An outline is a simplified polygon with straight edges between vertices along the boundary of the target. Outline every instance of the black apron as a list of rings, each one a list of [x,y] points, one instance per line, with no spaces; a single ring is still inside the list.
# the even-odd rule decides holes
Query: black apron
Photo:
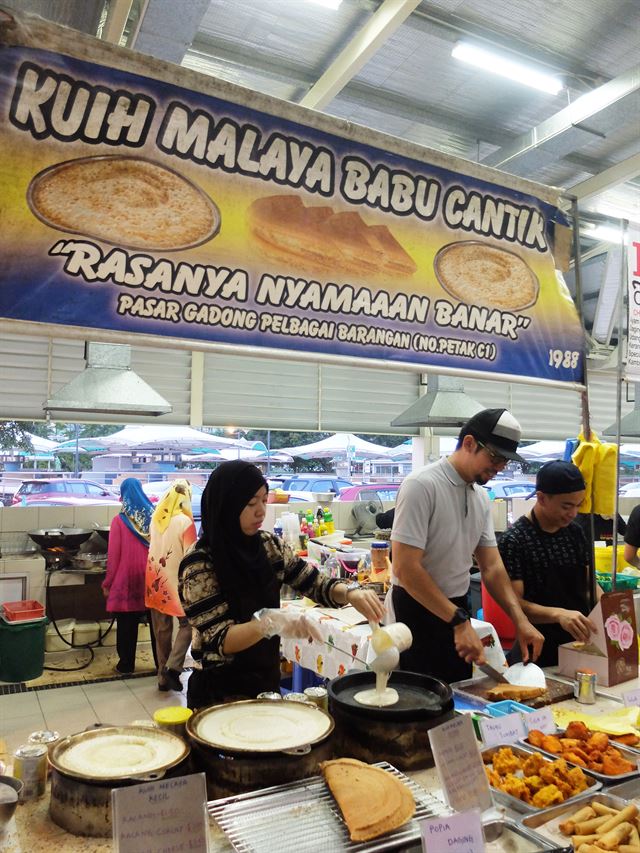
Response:
[[[192,709],[201,708],[227,701],[238,699],[255,698],[260,692],[271,691],[278,692],[280,687],[280,638],[276,636],[268,639],[263,639],[249,648],[234,654],[233,660],[223,665],[205,667],[201,670],[194,670],[189,678],[187,694],[187,706]],[[280,584],[274,570],[272,576],[264,590],[247,589],[242,605],[242,612],[248,616],[242,621],[247,621],[250,614],[262,608],[280,608]]]

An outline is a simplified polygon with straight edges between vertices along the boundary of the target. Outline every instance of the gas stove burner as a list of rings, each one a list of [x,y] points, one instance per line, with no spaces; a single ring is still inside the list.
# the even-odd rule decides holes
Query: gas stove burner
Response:
[[[77,552],[77,549],[66,550],[58,547],[47,549],[41,549],[41,553],[45,560],[45,571],[52,571],[61,570],[71,567],[73,558]]]

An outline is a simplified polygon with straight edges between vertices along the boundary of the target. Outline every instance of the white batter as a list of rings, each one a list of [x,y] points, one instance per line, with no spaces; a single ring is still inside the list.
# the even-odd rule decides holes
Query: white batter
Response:
[[[199,721],[197,727],[198,736],[208,742],[224,748],[263,751],[290,749],[315,742],[327,733],[331,725],[331,719],[313,706],[306,706],[302,703],[274,703],[265,704],[231,704],[218,707]]]
[[[109,778],[150,772],[178,759],[184,751],[184,744],[177,738],[161,738],[122,734],[113,734],[81,740],[64,752],[58,760],[61,768],[100,778]]]
[[[354,696],[354,700],[361,704],[369,706],[385,707],[395,704],[399,701],[399,694],[394,688],[386,687],[391,673],[389,672],[376,672],[376,687],[358,692]]]

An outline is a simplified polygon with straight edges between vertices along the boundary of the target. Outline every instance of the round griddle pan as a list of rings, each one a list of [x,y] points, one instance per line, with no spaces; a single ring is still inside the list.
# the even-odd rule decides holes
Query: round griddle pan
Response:
[[[371,672],[351,672],[332,680],[328,686],[329,703],[335,703],[343,709],[361,716],[371,718],[402,721],[424,720],[439,717],[453,708],[453,696],[450,687],[444,682],[426,675],[398,670],[391,673],[388,685],[398,691],[399,700],[396,704],[385,707],[365,706],[355,700],[355,694],[362,690],[375,687],[375,674]]]

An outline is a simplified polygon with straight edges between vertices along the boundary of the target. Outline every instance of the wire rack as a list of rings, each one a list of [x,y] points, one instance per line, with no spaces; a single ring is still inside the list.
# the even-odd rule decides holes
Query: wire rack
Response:
[[[213,801],[208,804],[209,813],[223,830],[236,851],[240,853],[298,853],[321,850],[325,853],[359,853],[391,850],[420,838],[420,831],[417,821],[423,818],[450,814],[451,810],[438,798],[427,792],[387,762],[379,762],[374,765],[391,773],[403,782],[412,792],[416,805],[416,811],[411,821],[381,838],[361,843],[352,842],[335,801],[322,777],[316,776],[296,782]]]

